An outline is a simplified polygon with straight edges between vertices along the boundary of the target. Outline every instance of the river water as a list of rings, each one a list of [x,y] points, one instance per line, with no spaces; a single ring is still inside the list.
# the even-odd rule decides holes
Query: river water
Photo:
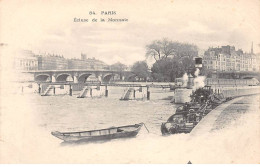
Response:
[[[47,130],[72,131],[107,128],[113,126],[133,124],[142,122],[145,123],[152,133],[160,134],[160,124],[175,112],[176,105],[170,103],[169,97],[172,97],[174,93],[163,89],[157,88],[151,89],[151,98],[150,102],[145,99],[133,100],[125,101],[119,100],[124,92],[125,88],[115,87],[109,87],[109,96],[100,98],[96,97],[90,98],[76,98],[77,95],[73,96],[64,95],[50,96],[43,97],[36,94],[31,96],[30,105],[37,110],[36,114],[39,119],[39,126],[43,127]]]
[[[241,126],[230,127],[200,136],[191,137],[189,134],[180,134],[167,137],[161,136],[160,130],[160,126],[162,122],[166,121],[168,117],[174,113],[177,106],[173,104],[169,100],[173,93],[168,90],[157,88],[151,89],[151,101],[143,100],[120,101],[124,88],[109,88],[109,97],[93,98],[76,98],[76,96],[61,95],[40,97],[38,93],[7,94],[1,98],[1,146],[0,153],[1,161],[7,163],[185,163],[189,161],[193,163],[256,163],[260,154],[259,149],[259,142],[255,142],[259,137],[259,131],[254,128],[244,130],[245,126],[250,128],[252,120],[258,120],[252,125],[259,128],[259,112],[253,111],[248,114],[244,114],[250,119],[243,119]],[[143,127],[136,138],[128,139],[118,139],[103,143],[73,144],[65,144],[50,134],[51,131],[74,131],[106,128],[109,127],[139,123],[141,122],[145,123],[150,132],[149,134]]]

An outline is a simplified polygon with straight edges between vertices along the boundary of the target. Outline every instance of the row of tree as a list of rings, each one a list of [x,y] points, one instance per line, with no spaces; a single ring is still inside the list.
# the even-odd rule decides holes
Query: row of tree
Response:
[[[151,77],[151,73],[146,62],[144,61],[139,61],[135,62],[131,68],[131,71],[136,75],[130,79],[132,79],[132,81],[136,80],[136,79],[140,81],[142,80],[147,81],[147,79]],[[122,79],[123,73],[124,70],[125,72],[128,68],[127,65],[125,65],[119,62],[116,63],[111,65],[110,68],[112,70],[119,71],[120,79]]]
[[[195,72],[194,63],[194,57],[198,57],[198,48],[195,44],[181,43],[177,41],[173,41],[166,39],[161,40],[156,40],[146,46],[146,57],[147,59],[152,57],[155,61],[150,70],[146,62],[147,61],[141,61],[135,62],[131,68],[131,71],[135,74],[137,79],[146,81],[148,80],[152,81],[167,82],[173,82],[177,78],[182,77],[185,72]],[[121,63],[116,63],[111,66],[111,68],[122,72],[128,67]],[[202,73],[206,72],[203,68]]]

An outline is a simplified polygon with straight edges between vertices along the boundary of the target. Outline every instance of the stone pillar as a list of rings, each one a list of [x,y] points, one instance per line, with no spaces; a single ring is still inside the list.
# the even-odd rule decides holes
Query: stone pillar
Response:
[[[97,77],[100,82],[102,82],[102,78],[101,75],[97,75],[99,76]]]
[[[73,76],[73,79],[74,83],[78,83],[78,76]]]
[[[51,75],[51,82],[56,82],[56,76],[55,75]]]
[[[78,76],[79,78],[78,73],[74,73],[73,77],[73,81],[74,83],[78,83]]]

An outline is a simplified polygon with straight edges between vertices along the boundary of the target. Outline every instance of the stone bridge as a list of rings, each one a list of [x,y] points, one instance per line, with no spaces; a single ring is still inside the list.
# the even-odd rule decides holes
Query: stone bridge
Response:
[[[95,81],[104,82],[108,82],[112,80],[122,80],[127,81],[131,78],[137,76],[130,71],[121,71],[101,70],[92,70],[86,69],[88,70],[81,69],[77,69],[79,70],[48,70],[30,71],[26,73],[30,73],[34,75],[34,81],[37,82],[52,82],[56,83],[63,82],[84,83],[88,81],[89,78],[94,78]]]
[[[221,78],[236,79],[249,79],[254,78],[258,80],[259,82],[260,80],[260,72],[242,71],[240,72],[224,71],[226,72],[220,71],[222,72],[213,72],[213,76],[215,76],[212,78]]]

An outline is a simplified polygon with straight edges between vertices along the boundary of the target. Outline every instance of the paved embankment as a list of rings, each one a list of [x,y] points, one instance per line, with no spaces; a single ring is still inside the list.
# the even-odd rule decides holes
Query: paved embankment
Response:
[[[250,96],[245,96],[236,98],[223,104],[219,106],[213,110],[205,117],[199,123],[196,127],[192,130],[191,135],[202,135],[202,134],[216,130],[222,129],[229,125],[232,121],[236,121],[236,119],[237,119],[245,113],[248,112],[255,110],[259,110],[259,95],[252,95]]]

